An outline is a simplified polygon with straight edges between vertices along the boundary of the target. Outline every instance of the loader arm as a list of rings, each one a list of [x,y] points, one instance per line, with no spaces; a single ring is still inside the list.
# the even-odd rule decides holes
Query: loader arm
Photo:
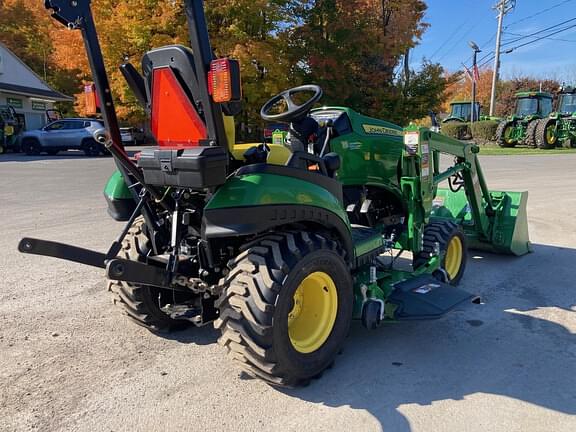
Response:
[[[526,210],[527,192],[489,191],[478,157],[480,149],[477,145],[456,140],[423,128],[409,126],[405,131],[405,147],[403,155],[403,176],[401,181],[403,190],[410,189],[410,194],[417,196],[411,200],[413,209],[409,214],[428,222],[427,217],[450,219],[461,225],[467,235],[471,247],[498,253],[522,255],[530,251]],[[440,154],[454,156],[454,164],[445,169],[440,169]],[[414,244],[418,243],[418,232],[408,233]],[[447,180],[450,188],[439,188],[439,185]]]

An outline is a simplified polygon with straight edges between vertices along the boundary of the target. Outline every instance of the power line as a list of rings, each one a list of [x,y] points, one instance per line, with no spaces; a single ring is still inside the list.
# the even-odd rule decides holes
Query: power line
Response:
[[[540,37],[534,40],[530,41],[524,43],[511,48],[509,49],[512,50],[512,51],[522,47],[526,46],[544,39],[546,39],[550,36],[563,32],[576,27],[576,24],[570,26],[560,30],[551,33],[545,36]]]
[[[527,35],[523,35],[520,37],[511,41],[502,44],[503,46],[505,45],[509,45],[518,41],[521,40],[531,37],[535,35],[543,33],[547,31],[556,29],[560,26],[561,26],[570,22],[576,21],[576,17],[575,17],[553,25],[535,32],[531,33]]]
[[[519,37],[505,42],[501,44],[502,47],[511,45],[521,40],[528,38],[532,38],[539,34],[555,29],[558,29],[559,26],[575,21],[576,21],[576,18],[572,18],[540,30],[534,32],[527,35],[518,35]],[[484,65],[494,59],[494,51],[490,51],[480,58],[477,62],[484,64]],[[536,40],[539,40],[548,38],[555,33],[550,33]],[[569,26],[559,30],[564,31],[573,27]],[[491,58],[487,62],[483,62],[489,57]]]
[[[456,34],[469,22],[467,21],[461,24],[457,27],[455,31],[452,32],[449,36],[434,52],[430,57],[430,61],[431,60],[457,35]]]
[[[450,48],[450,49],[446,50],[444,54],[438,59],[438,62],[440,62],[450,53],[456,48],[456,46],[483,22],[484,21],[480,20],[476,24],[472,26],[463,34],[458,38]],[[471,55],[470,58],[466,60],[466,62],[470,60],[472,57]]]
[[[480,46],[481,49],[485,48],[486,46],[496,38],[496,33],[494,33],[491,37],[490,39],[489,39],[481,45]],[[468,63],[472,58],[474,56],[470,55],[464,62],[464,63]]]
[[[574,0],[565,0],[552,6],[535,13],[535,14],[522,18],[510,24],[505,27],[506,29],[509,27],[514,25],[528,20],[536,17],[542,14],[572,1]]]
[[[563,39],[559,38],[543,37],[546,39],[552,40],[555,41],[567,42],[576,43],[576,40]],[[516,33],[508,32],[504,32],[505,34],[513,36],[524,36],[524,35]],[[510,42],[512,40],[511,38]]]
[[[561,29],[544,36],[539,37],[535,39],[510,48],[506,52],[511,52],[517,49],[537,42],[542,40],[547,39],[551,36],[558,34],[576,27],[576,24],[574,24]],[[493,52],[489,58],[478,65],[479,69],[492,61],[495,56]],[[486,55],[482,60],[487,57]]]

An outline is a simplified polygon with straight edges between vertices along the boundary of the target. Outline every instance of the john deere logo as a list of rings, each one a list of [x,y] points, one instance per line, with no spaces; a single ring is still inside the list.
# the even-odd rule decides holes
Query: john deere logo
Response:
[[[365,132],[365,133],[375,135],[386,135],[401,136],[403,135],[402,131],[382,126],[375,125],[363,124],[362,126]]]

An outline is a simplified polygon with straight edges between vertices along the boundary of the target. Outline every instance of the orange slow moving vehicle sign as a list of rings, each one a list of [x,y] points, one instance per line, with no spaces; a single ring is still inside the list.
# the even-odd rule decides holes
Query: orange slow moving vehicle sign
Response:
[[[151,130],[159,146],[171,148],[187,148],[199,145],[199,141],[207,139],[207,131],[206,126],[182,88],[173,71],[170,67],[162,67],[153,70],[152,87]]]

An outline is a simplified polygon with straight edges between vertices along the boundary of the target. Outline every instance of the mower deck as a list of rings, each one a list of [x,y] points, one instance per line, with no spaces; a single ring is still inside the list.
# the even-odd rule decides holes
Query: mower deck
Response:
[[[389,297],[389,302],[398,306],[395,315],[396,319],[401,320],[422,320],[437,319],[462,304],[479,303],[480,301],[479,297],[464,290],[449,284],[441,282],[433,276],[425,274],[395,284],[393,293]]]

